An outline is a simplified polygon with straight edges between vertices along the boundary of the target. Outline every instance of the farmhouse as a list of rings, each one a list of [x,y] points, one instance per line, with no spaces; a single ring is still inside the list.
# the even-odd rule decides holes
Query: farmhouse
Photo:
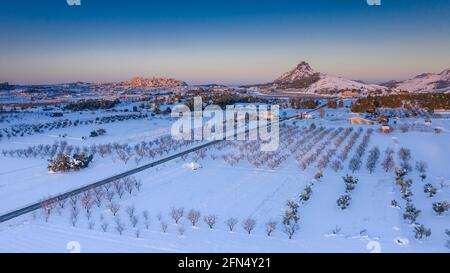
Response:
[[[387,125],[383,125],[382,127],[381,125],[380,132],[385,133],[389,133],[393,131],[391,127]]]
[[[360,95],[356,92],[350,91],[345,91],[341,93],[341,96],[345,98],[348,98],[357,97]]]
[[[374,125],[378,124],[378,122],[373,120],[368,119],[360,117],[352,117],[347,120],[347,121],[352,124],[359,124]]]
[[[304,112],[300,113],[299,112],[298,117],[301,119],[311,119],[313,118],[312,114]]]

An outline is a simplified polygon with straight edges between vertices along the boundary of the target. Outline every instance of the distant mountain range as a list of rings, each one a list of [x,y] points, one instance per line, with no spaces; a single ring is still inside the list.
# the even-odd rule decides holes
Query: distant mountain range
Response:
[[[171,88],[178,87],[187,86],[186,82],[185,82],[170,78],[151,78],[135,77],[127,81],[120,83],[121,85],[125,85],[133,87],[159,88]]]
[[[383,86],[411,92],[421,92],[442,91],[446,92],[450,91],[450,69],[446,69],[439,73],[424,73],[417,76],[411,79],[406,80],[402,81],[392,81],[381,84]]]
[[[263,89],[270,89],[274,92],[289,93],[326,94],[333,95],[347,91],[357,92],[359,94],[366,94],[373,93],[382,94],[399,92],[404,91],[413,92],[450,91],[450,69],[445,70],[439,74],[427,73],[419,75],[412,79],[403,81],[392,81],[381,84],[369,84],[359,80],[351,80],[341,77],[330,75],[313,70],[307,62],[302,61],[293,69],[283,74],[272,82],[265,84],[253,86]]]
[[[301,61],[296,67],[277,78],[273,81],[265,84],[247,85],[242,87],[257,89],[259,92],[275,94],[280,93],[288,93],[290,94],[301,93],[323,95],[338,95],[346,91],[350,91],[361,95],[396,93],[404,91],[409,92],[450,92],[450,68],[438,73],[427,73],[421,74],[411,79],[400,81],[391,81],[377,85],[378,84],[369,84],[359,80],[352,80],[315,71],[307,62]],[[127,81],[97,84],[78,82],[55,85],[41,85],[35,86],[33,85],[27,86],[33,89],[37,89],[45,87],[59,86],[67,89],[83,91],[98,86],[110,86],[120,88],[152,89],[153,88],[180,88],[189,87],[186,82],[170,78],[155,77],[151,78],[135,77]],[[6,83],[0,83],[0,90],[11,90],[15,87]],[[226,87],[222,85],[211,84],[200,86],[213,87]]]

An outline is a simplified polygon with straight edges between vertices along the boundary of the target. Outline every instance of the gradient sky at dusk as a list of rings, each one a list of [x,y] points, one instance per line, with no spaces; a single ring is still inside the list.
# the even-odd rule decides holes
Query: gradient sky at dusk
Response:
[[[82,0],[82,6],[68,6],[65,0],[30,0],[1,1],[0,16],[0,80],[15,83],[50,83],[76,81],[96,82],[125,80],[133,76],[155,76],[174,77],[192,84],[207,83],[238,84],[268,82],[290,69],[302,60],[308,61],[314,69],[327,73],[372,82],[409,78],[423,72],[438,72],[450,66],[450,0],[417,1],[413,0],[381,0],[382,5],[377,7],[367,5],[366,0],[313,0],[309,1],[295,0],[240,0],[181,0],[149,1],[115,0]]]

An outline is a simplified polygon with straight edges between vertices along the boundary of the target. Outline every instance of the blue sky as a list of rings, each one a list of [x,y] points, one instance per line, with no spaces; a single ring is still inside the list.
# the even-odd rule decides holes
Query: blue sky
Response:
[[[438,72],[450,66],[450,0],[419,1],[411,0],[381,0],[382,6],[368,6],[365,0],[304,0],[258,0],[226,0],[183,0],[148,1],[118,0],[107,1],[93,0],[81,0],[82,6],[68,6],[65,0],[31,1],[1,1],[0,18],[0,80],[16,83],[50,83],[82,80],[95,82],[123,80],[133,76],[157,76],[172,77],[192,83],[217,83],[236,84],[265,82],[270,81],[302,60],[306,60],[317,70],[335,75],[375,82],[408,78],[423,72]]]

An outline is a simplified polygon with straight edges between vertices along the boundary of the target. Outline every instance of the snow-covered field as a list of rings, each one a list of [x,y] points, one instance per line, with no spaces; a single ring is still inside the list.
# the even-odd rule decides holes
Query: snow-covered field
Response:
[[[88,197],[81,195],[73,205],[71,199],[53,208],[48,219],[43,209],[0,224],[0,252],[70,252],[71,246],[79,244],[82,252],[348,252],[448,252],[446,229],[450,229],[449,211],[438,216],[432,208],[433,202],[450,201],[450,148],[449,139],[450,119],[433,120],[433,125],[445,128],[440,134],[413,130],[403,133],[397,130],[389,135],[373,130],[361,159],[361,168],[353,173],[349,168],[349,162],[371,127],[351,125],[344,119],[349,116],[342,110],[327,110],[328,118],[289,122],[282,129],[280,150],[268,154],[260,153],[254,142],[227,141],[208,148],[202,153],[191,154],[137,174],[133,177],[142,182],[142,188],[131,188],[131,194],[125,191],[120,198],[117,193],[108,202],[107,191],[116,192],[115,187],[99,189],[102,193],[101,201],[87,211],[82,200],[96,197],[94,192]],[[153,160],[147,157],[138,163],[130,159],[126,164],[114,155],[104,157],[96,156],[91,167],[76,173],[52,174],[46,170],[47,158],[27,158],[0,154],[0,214],[40,200],[45,197],[66,191],[130,169]],[[149,117],[145,119],[123,121],[109,124],[77,126],[29,136],[4,139],[0,142],[0,149],[21,149],[40,144],[52,144],[60,134],[68,134],[64,139],[70,146],[115,143],[137,144],[143,141],[151,141],[168,133],[173,121],[169,118]],[[413,194],[410,200],[420,211],[417,222],[431,229],[431,236],[415,239],[414,225],[402,218],[406,203],[395,180],[395,172],[382,170],[386,148],[394,149],[395,166],[400,166],[398,151],[402,148],[410,149],[412,170],[405,176],[413,181],[410,190]],[[298,203],[299,229],[290,240],[283,230],[283,217],[288,199]],[[347,173],[360,179],[350,194],[352,198],[347,209],[343,210],[337,206],[337,199],[346,192],[342,177]],[[374,172],[370,174],[366,167],[368,152],[377,145],[381,153]],[[425,161],[428,167],[424,181],[419,177],[420,173],[414,168],[416,161]],[[194,228],[186,216],[192,208],[202,214]],[[105,128],[108,134],[95,138],[81,139],[97,128]],[[438,190],[434,196],[428,197],[422,187],[429,182]],[[171,216],[172,209],[184,208],[183,216],[177,224]],[[256,220],[256,225],[249,235],[242,224],[249,218]],[[266,235],[266,223],[272,220],[278,223],[271,237]],[[299,195],[310,184],[312,191],[309,201],[300,200]],[[339,157],[355,133],[355,141],[344,160]],[[203,216],[215,215],[217,219],[213,229],[206,224]],[[235,217],[238,221],[232,233],[224,222]],[[330,159],[325,169],[318,165],[320,161],[329,151]],[[334,160],[341,161],[342,167],[335,171],[332,167]],[[316,179],[315,174],[323,168],[323,178]],[[186,168],[194,161],[199,168]],[[114,216],[110,204],[119,209]],[[391,201],[396,200],[400,206],[393,207]],[[148,211],[148,221],[143,215]],[[336,144],[341,135],[342,141]]]

